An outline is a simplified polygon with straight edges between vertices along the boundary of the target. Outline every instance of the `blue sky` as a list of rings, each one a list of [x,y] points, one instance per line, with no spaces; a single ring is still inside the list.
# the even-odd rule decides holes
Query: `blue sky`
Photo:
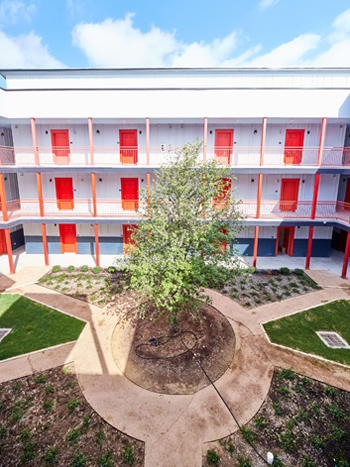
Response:
[[[350,14],[349,1],[341,0],[239,0],[207,2],[196,0],[169,2],[158,0],[137,1],[105,0],[0,0],[0,68],[103,67],[212,66],[263,66],[272,67],[295,66],[350,66]]]

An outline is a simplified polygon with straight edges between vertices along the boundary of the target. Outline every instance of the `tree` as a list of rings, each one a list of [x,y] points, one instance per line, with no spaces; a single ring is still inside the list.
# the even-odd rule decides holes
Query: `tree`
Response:
[[[188,144],[155,173],[155,182],[148,193],[144,190],[140,192],[140,202],[139,206],[140,222],[131,237],[134,246],[130,246],[123,261],[130,274],[129,289],[135,292],[139,298],[136,309],[141,317],[152,308],[151,319],[155,319],[165,313],[174,333],[178,329],[181,313],[188,312],[197,318],[199,299],[209,303],[209,297],[205,295],[203,287],[207,286],[209,280],[224,268],[237,267],[231,241],[242,227],[242,217],[235,200],[235,190],[231,189],[231,181],[234,177],[231,169],[216,161],[210,161],[203,166],[200,156],[202,148],[201,143]]]

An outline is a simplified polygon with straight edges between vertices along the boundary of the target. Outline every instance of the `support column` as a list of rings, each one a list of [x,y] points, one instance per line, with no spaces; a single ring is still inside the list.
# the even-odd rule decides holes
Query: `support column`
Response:
[[[44,217],[44,207],[42,189],[41,175],[40,173],[36,173],[37,186],[39,202],[40,216],[43,217]]]
[[[97,207],[96,188],[96,178],[95,173],[91,173],[92,192],[93,204],[93,216],[96,217],[97,217]]]
[[[147,193],[148,207],[149,209],[149,205],[150,191],[150,173],[147,173]]]
[[[47,266],[49,266],[48,246],[47,239],[46,229],[46,225],[45,224],[41,224],[42,233],[43,243],[44,252],[45,264]]]
[[[206,164],[207,148],[207,127],[208,123],[207,121],[207,117],[205,117],[204,120],[204,126],[203,143],[203,163]]]
[[[98,228],[98,224],[94,224],[95,240],[95,246],[96,262],[96,266],[100,266],[99,253],[99,245]]]
[[[343,265],[341,278],[344,279],[346,278],[348,264],[350,252],[350,232],[347,233],[347,238],[345,251],[344,256]]]
[[[37,138],[37,134],[36,127],[35,118],[31,118],[31,129],[32,135],[33,147],[34,153],[35,165],[39,165],[39,155]]]
[[[264,154],[266,137],[267,119],[268,118],[264,117],[262,123],[262,128],[261,145],[260,162],[260,166],[262,166],[264,161]]]
[[[255,232],[254,243],[253,260],[253,267],[255,267],[256,269],[257,259],[258,244],[259,226],[255,226]]]
[[[318,167],[322,165],[322,160],[324,145],[325,136],[327,123],[327,119],[323,118],[322,120],[319,145],[317,165]],[[319,188],[320,178],[320,174],[316,174],[315,177],[313,196],[311,214],[311,219],[315,219],[317,206],[317,201]],[[309,230],[309,234],[307,252],[306,258],[305,269],[309,269],[311,257],[313,236],[314,227],[310,226]]]
[[[92,119],[90,116],[88,119],[88,128],[89,138],[90,156],[90,163],[93,167],[94,163],[94,155],[93,136],[93,130]]]
[[[13,260],[12,247],[11,242],[10,233],[9,229],[5,229],[5,239],[8,257],[9,264],[10,274],[14,274],[15,272]]]
[[[3,219],[4,222],[8,221],[8,215],[7,211],[6,198],[4,184],[3,174],[1,172],[0,177],[0,200],[2,213]]]
[[[146,117],[146,153],[147,165],[150,165],[150,122],[149,117]]]

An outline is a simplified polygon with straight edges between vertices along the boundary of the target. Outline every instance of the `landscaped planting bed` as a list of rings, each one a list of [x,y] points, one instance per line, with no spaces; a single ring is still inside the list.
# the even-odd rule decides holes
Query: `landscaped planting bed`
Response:
[[[247,441],[248,439],[265,459],[268,451],[278,456],[273,465],[277,467],[285,466],[312,467],[350,467],[350,393],[294,373],[290,370],[283,369],[275,372],[268,396],[259,411],[249,423],[243,427],[241,431],[219,441],[205,445],[205,449],[203,453],[203,466],[214,465],[225,467],[233,466],[246,467],[258,467],[266,465],[257,455]]]
[[[215,284],[213,287],[221,293],[230,297],[241,305],[247,308],[254,308],[265,304],[283,300],[312,292],[320,288],[314,281],[303,272],[303,270],[298,269],[291,271],[287,268],[282,268],[279,270],[257,270],[251,274],[241,275],[235,275],[234,269],[225,282]]]
[[[50,272],[40,279],[41,285],[51,289],[95,305],[102,307],[119,297],[123,292],[128,278],[126,273],[113,267],[106,269],[100,267],[88,268],[88,266],[82,266],[78,269],[71,265],[67,268],[62,268],[59,266],[54,266]]]
[[[128,436],[112,427],[93,411],[83,396],[71,367],[59,367],[54,369],[6,383],[0,384],[0,466],[9,467],[21,465],[44,466],[81,467],[85,466],[118,467],[129,466],[140,467],[144,465],[144,443]]]

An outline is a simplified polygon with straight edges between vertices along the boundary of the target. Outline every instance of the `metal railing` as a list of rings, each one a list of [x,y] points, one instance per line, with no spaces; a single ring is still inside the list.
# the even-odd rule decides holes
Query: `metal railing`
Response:
[[[147,148],[143,146],[123,148],[116,146],[97,146],[93,148],[93,160],[91,157],[90,148],[86,146],[82,147],[38,147],[38,160],[39,166],[54,166],[58,165],[79,166],[87,166],[91,165],[112,167],[126,165],[136,165],[143,166],[150,165],[155,166],[166,164],[173,155],[183,148],[164,145],[149,148],[149,158],[147,158]],[[292,166],[317,166],[319,147],[287,148],[281,147],[265,147],[262,162],[263,166],[287,167]],[[216,160],[229,164],[233,167],[248,166],[260,166],[261,158],[261,146],[251,147],[235,146],[227,148],[206,147],[207,160]],[[0,165],[13,166],[35,166],[36,162],[33,147],[14,147],[0,146]],[[350,147],[325,147],[322,156],[322,166],[350,166]]]
[[[312,201],[274,201],[262,200],[260,207],[260,219],[310,219],[312,210]],[[136,218],[140,216],[140,211],[146,208],[146,202],[137,200],[105,199],[101,199],[96,201],[97,217],[107,217]],[[44,217],[58,217],[66,218],[93,217],[94,212],[93,199],[73,199],[71,209],[61,209],[59,201],[50,199],[43,200]],[[338,201],[319,201],[316,206],[315,219],[336,220],[346,223],[350,223],[350,203],[346,203]],[[20,217],[40,217],[40,207],[39,200],[31,199],[25,199],[23,200],[15,200],[7,202],[7,211],[9,220]],[[257,201],[239,200],[237,203],[237,208],[246,219],[255,219],[257,211]],[[3,214],[0,210],[0,220],[3,220]]]

